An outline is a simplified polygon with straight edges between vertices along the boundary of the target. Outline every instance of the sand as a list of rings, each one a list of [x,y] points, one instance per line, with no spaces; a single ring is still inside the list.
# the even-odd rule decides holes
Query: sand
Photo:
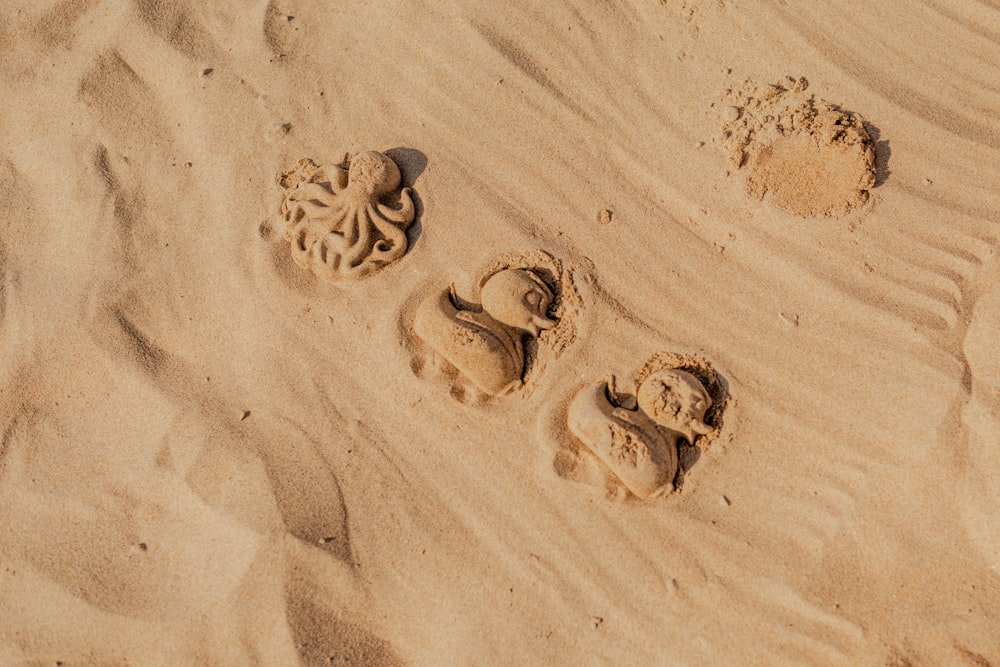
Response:
[[[0,665],[490,665],[1000,665],[1000,394],[999,121],[1000,9],[992,2],[742,2],[320,3],[301,0],[0,0]],[[637,432],[616,444],[568,425],[570,401],[604,382],[600,415],[668,411],[662,421],[630,416]],[[689,370],[711,399],[701,431],[678,436],[685,405],[662,393],[639,401],[644,381]],[[641,445],[668,449],[638,497],[609,466],[642,458]],[[533,274],[542,287],[491,297],[488,278],[508,269]],[[414,319],[430,306],[444,338],[420,337]],[[288,174],[303,164],[326,170],[291,183]],[[364,154],[387,171],[349,168]]]

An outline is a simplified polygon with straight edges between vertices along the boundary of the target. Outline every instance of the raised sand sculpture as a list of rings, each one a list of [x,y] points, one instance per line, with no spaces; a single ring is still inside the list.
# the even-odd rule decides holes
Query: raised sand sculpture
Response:
[[[603,382],[581,390],[568,406],[567,421],[568,429],[609,468],[634,495],[643,499],[672,492],[678,468],[678,439],[683,437],[693,444],[696,435],[707,435],[714,429],[704,422],[705,413],[712,404],[712,399],[700,381],[688,372],[677,369],[662,369],[651,374],[640,385],[636,398],[638,409],[631,410],[613,405],[609,399],[607,383]]]
[[[401,176],[398,167],[387,155],[374,151],[360,153],[336,165],[318,166],[310,160],[301,160],[293,170],[279,176],[279,183],[287,189],[280,209],[284,238],[290,243],[293,260],[301,267],[309,270],[322,279],[334,281],[364,278],[403,256],[408,246],[406,231],[416,215],[410,187],[400,190]],[[398,190],[398,206],[388,203]]]
[[[464,310],[455,306],[450,290],[444,290],[423,301],[417,309],[413,325],[416,335],[454,366],[477,387],[485,393],[498,396],[507,394],[521,387],[525,367],[524,336],[537,337],[541,331],[552,327],[557,323],[546,314],[554,298],[552,290],[538,275],[528,269],[504,269],[490,276],[481,288],[481,310]]]

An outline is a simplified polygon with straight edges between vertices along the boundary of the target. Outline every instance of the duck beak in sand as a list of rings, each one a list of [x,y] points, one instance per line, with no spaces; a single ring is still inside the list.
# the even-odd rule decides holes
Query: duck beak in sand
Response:
[[[693,444],[696,435],[707,435],[713,432],[713,428],[705,423],[699,418],[692,416],[688,422],[686,430],[682,431],[683,434],[687,439],[689,443]]]
[[[711,433],[714,429],[702,421],[698,419],[692,419],[689,426],[692,431],[700,435],[707,435]]]
[[[532,323],[534,327],[533,335],[537,337],[540,331],[552,328],[556,325],[556,321],[543,316],[535,315],[532,318]]]

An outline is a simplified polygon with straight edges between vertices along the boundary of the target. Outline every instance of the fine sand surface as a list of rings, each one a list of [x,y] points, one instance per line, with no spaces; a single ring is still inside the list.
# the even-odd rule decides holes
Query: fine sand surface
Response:
[[[310,0],[0,0],[0,665],[398,665],[1000,665],[1000,84],[1000,6],[992,0],[676,0],[460,2],[321,2]],[[276,179],[305,158],[332,167],[364,151],[381,151],[395,162],[415,204],[403,254],[354,281],[296,262],[279,228],[285,191]],[[710,434],[680,445],[677,491],[635,498],[567,428],[567,405],[580,390],[608,381],[611,399],[633,406],[638,382],[669,360],[711,378]],[[458,309],[475,312],[483,276],[509,267],[533,270],[552,288],[554,325],[524,339],[524,382],[502,397],[479,391],[414,332],[413,319],[427,299],[452,288]]]

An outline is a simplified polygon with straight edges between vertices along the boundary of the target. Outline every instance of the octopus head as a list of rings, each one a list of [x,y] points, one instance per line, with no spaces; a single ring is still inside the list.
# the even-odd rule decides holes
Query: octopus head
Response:
[[[350,186],[360,193],[372,197],[380,197],[388,194],[398,188],[401,182],[401,175],[397,166],[388,156],[376,151],[367,151],[355,155],[351,160],[348,172]]]
[[[541,330],[549,329],[557,323],[547,317],[547,311],[554,298],[552,291],[535,273],[522,269],[505,269],[491,276],[482,287],[481,298],[483,308],[496,320],[515,329],[527,332],[537,338]]]
[[[643,381],[637,393],[637,402],[640,408],[657,423],[682,435],[693,445],[696,435],[706,435],[712,432],[713,428],[705,423],[704,418],[706,412],[712,404],[712,399],[699,380],[690,373],[677,369],[663,369],[652,374]]]

